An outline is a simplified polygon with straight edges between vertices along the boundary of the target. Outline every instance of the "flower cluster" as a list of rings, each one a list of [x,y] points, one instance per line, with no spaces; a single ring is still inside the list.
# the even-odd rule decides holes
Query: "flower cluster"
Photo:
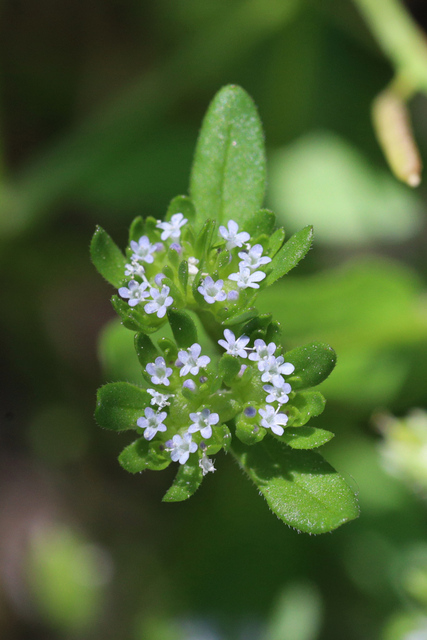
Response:
[[[237,357],[246,358],[256,363],[258,371],[261,375],[261,381],[270,383],[262,386],[266,394],[266,405],[258,410],[261,417],[260,426],[270,430],[278,436],[283,435],[285,426],[288,420],[288,416],[280,412],[282,405],[289,401],[289,394],[292,390],[290,384],[286,382],[283,376],[292,374],[294,370],[294,364],[284,362],[283,356],[275,356],[277,349],[276,343],[271,342],[267,345],[263,339],[256,339],[252,348],[247,346],[250,340],[247,336],[243,335],[236,339],[235,334],[227,328],[224,332],[224,338],[218,341],[219,345],[223,347],[227,354]],[[250,411],[246,415],[253,418],[257,411],[254,407],[250,407]]]
[[[231,219],[226,226],[219,226],[219,234],[225,242],[225,249],[230,253],[228,262],[229,268],[233,268],[236,258],[232,249],[245,247],[246,251],[241,251],[236,254],[240,260],[237,272],[232,271],[226,275],[227,280],[234,282],[237,288],[231,288],[224,284],[224,279],[219,279],[215,282],[211,275],[206,274],[198,290],[209,305],[226,300],[238,300],[240,290],[248,289],[258,289],[262,280],[266,277],[266,273],[260,268],[271,262],[271,258],[263,255],[263,248],[261,244],[249,245],[250,235],[244,231],[239,232],[239,225]]]
[[[177,241],[180,237],[182,227],[188,222],[182,213],[173,214],[169,222],[157,221],[156,228],[161,230],[160,239],[164,242],[151,242],[147,235],[142,235],[136,243],[133,239],[130,243],[130,263],[126,264],[124,275],[132,278],[125,287],[120,287],[118,292],[121,297],[128,300],[129,306],[133,307],[143,303],[145,314],[154,314],[161,319],[166,315],[167,309],[173,304],[174,300],[170,293],[170,286],[162,285],[162,281],[166,276],[162,273],[155,273],[151,283],[147,273],[147,265],[153,265],[157,254],[163,260],[167,247],[163,243],[169,239],[173,241],[169,248],[175,248],[178,252],[181,248]]]
[[[147,407],[144,411],[144,416],[138,417],[137,426],[141,428],[145,439],[151,441],[157,434],[173,430],[173,421],[170,417],[170,411],[173,407],[175,401],[180,395],[180,389],[189,389],[194,391],[197,387],[197,383],[192,377],[196,376],[210,364],[210,357],[201,354],[201,347],[199,343],[195,343],[186,350],[180,350],[174,367],[169,367],[162,356],[157,357],[155,361],[147,364],[145,370],[154,388],[147,389],[148,394],[152,396],[150,404],[158,408]],[[206,447],[205,441],[212,437],[212,427],[218,424],[220,419],[218,413],[211,412],[207,407],[199,407],[199,411],[189,412],[186,426],[163,443],[162,447],[170,453],[171,460],[182,465],[187,463],[190,455],[200,449],[199,465],[204,475],[210,471],[215,471],[212,460],[207,457],[204,451]],[[165,393],[165,387],[172,388],[174,392]],[[181,378],[186,378],[183,383]]]
[[[155,221],[146,228],[146,235],[142,235],[138,240],[131,240],[127,253],[129,261],[125,266],[124,277],[129,279],[118,290],[119,296],[127,301],[129,306],[133,308],[137,307],[154,320],[154,326],[160,325],[157,319],[163,320],[169,308],[185,306],[196,310],[198,305],[191,287],[182,286],[179,281],[178,262],[185,262],[190,285],[198,275],[195,287],[207,305],[217,305],[211,309],[216,313],[221,310],[232,315],[237,309],[236,301],[246,289],[246,294],[240,304],[246,304],[249,296],[254,294],[266,276],[265,267],[271,262],[271,258],[263,253],[263,246],[259,243],[252,245],[248,242],[252,239],[247,231],[239,231],[238,223],[230,219],[225,227],[221,225],[211,247],[194,243],[194,231],[183,213],[174,213],[169,221]],[[177,286],[180,291],[177,299]],[[153,326],[153,320],[147,321]]]

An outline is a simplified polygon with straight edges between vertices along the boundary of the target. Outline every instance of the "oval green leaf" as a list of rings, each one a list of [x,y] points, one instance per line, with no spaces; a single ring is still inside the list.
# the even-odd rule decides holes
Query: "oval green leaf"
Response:
[[[170,455],[159,447],[165,446],[158,442],[148,442],[145,438],[141,437],[129,445],[123,450],[118,459],[121,466],[127,471],[131,473],[136,473],[141,472],[147,469],[152,470],[164,470],[171,462]]]
[[[90,248],[90,252],[93,264],[101,275],[111,284],[118,289],[125,278],[124,273],[126,262],[124,255],[112,239],[101,227],[97,226],[96,230],[92,238]]]
[[[282,521],[298,530],[312,534],[318,534],[328,532],[359,516],[359,510],[356,498],[344,480],[318,453],[311,451],[297,451],[279,443],[274,438],[265,438],[263,441],[251,447],[246,447],[235,438],[230,449],[241,467],[255,484],[272,510]]]
[[[313,238],[313,226],[307,226],[292,236],[281,248],[274,257],[270,265],[271,270],[264,282],[265,286],[269,286],[288,272],[293,268],[305,257],[311,246]]]
[[[105,385],[98,390],[95,417],[96,421],[100,427],[116,431],[120,431],[137,428],[137,419],[144,415],[144,411],[145,407],[150,406],[151,397],[145,390],[141,388],[126,382],[117,382]]]
[[[287,381],[291,384],[293,390],[303,389],[316,386],[328,377],[334,368],[336,363],[336,353],[329,345],[322,343],[314,342],[301,347],[296,348],[284,354],[285,362],[291,362],[295,367],[295,371],[291,376],[287,377]]]
[[[215,219],[221,224],[233,219],[243,228],[252,215],[262,206],[265,190],[266,166],[262,126],[254,103],[247,93],[238,86],[229,85],[220,90],[213,100],[205,117],[197,144],[190,182],[190,193],[196,208],[198,225],[210,218]]]
[[[186,464],[180,466],[174,481],[172,485],[166,493],[162,500],[165,502],[177,502],[185,500],[195,493],[203,479],[202,471],[198,464],[199,460],[198,456],[192,455]]]

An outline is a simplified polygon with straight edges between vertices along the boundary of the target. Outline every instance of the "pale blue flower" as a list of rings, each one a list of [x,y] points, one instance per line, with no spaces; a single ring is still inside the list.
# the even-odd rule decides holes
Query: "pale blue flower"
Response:
[[[219,226],[219,233],[226,241],[226,249],[230,250],[235,247],[242,247],[244,243],[248,242],[250,239],[250,235],[246,232],[238,232],[239,226],[234,220],[230,220],[227,225],[228,229],[224,226]]]
[[[213,304],[218,301],[223,301],[227,298],[227,294],[223,290],[223,280],[221,279],[215,282],[214,281],[211,276],[206,276],[203,282],[198,288],[199,293],[204,297],[205,301],[209,304]]]
[[[250,248],[248,252],[239,252],[238,255],[242,261],[239,265],[240,266],[249,268],[252,271],[263,265],[267,264],[271,262],[271,258],[267,256],[262,256],[263,248],[261,244],[257,244]]]
[[[170,237],[171,239],[176,240],[180,237],[181,231],[181,227],[185,225],[188,221],[183,215],[182,213],[177,213],[171,216],[170,222],[163,222],[159,221],[155,227],[162,229],[161,240],[164,241]]]
[[[144,309],[147,314],[151,314],[156,313],[158,318],[162,318],[166,315],[167,307],[173,303],[173,298],[169,295],[170,289],[167,285],[163,286],[161,291],[155,288],[150,288],[150,294],[152,301],[148,302],[144,307]]]
[[[167,416],[167,412],[155,413],[154,410],[149,407],[145,409],[145,417],[141,417],[137,419],[137,424],[140,428],[144,429],[144,438],[147,440],[152,440],[158,431],[163,432],[167,430],[167,428],[163,421]]]
[[[188,429],[188,433],[195,433],[199,430],[203,438],[208,439],[212,436],[212,425],[219,423],[219,415],[216,413],[211,413],[209,409],[204,409],[200,412],[192,413],[189,414],[190,419],[193,421]]]
[[[249,355],[249,359],[253,361],[260,361],[265,360],[274,355],[277,348],[275,343],[271,342],[267,345],[264,340],[260,339],[256,339],[254,343],[254,347],[253,352]]]
[[[280,413],[276,413],[274,409],[271,405],[267,405],[264,409],[259,409],[259,412],[262,418],[261,422],[261,426],[267,429],[271,429],[272,432],[280,436],[284,434],[284,430],[282,425],[286,425],[289,417],[285,414]]]
[[[229,279],[235,281],[238,287],[244,289],[249,288],[253,288],[255,289],[260,288],[258,282],[262,281],[267,275],[262,271],[251,272],[250,268],[246,267],[239,267],[239,272],[230,274]]]
[[[201,468],[203,476],[210,472],[215,472],[216,470],[211,459],[207,457],[205,453],[204,453],[202,457],[199,461],[199,467]]]
[[[156,250],[156,246],[150,243],[148,236],[142,236],[138,242],[132,241],[130,242],[130,246],[133,252],[131,259],[136,261],[140,260],[147,263],[153,263],[154,259],[152,255]]]
[[[243,335],[236,340],[234,333],[230,329],[225,329],[224,334],[225,340],[221,339],[217,343],[225,349],[227,354],[234,356],[239,356],[243,358],[247,358],[247,353],[245,348],[251,338]]]
[[[185,351],[178,351],[178,357],[183,366],[180,371],[180,376],[185,376],[191,373],[191,375],[197,375],[200,368],[205,368],[209,363],[211,359],[207,356],[200,356],[201,350],[201,344],[195,343]]]
[[[172,368],[166,366],[166,363],[163,357],[160,356],[156,358],[154,363],[147,363],[146,368],[147,373],[151,376],[151,381],[154,385],[158,385],[162,384],[169,387],[170,382],[168,378],[172,375]]]
[[[119,288],[118,292],[121,297],[127,299],[129,306],[134,307],[147,298],[149,294],[146,290],[148,286],[147,282],[140,283],[134,280],[132,280],[128,283],[128,287],[123,287]]]
[[[166,445],[170,453],[172,461],[177,462],[178,460],[180,464],[185,464],[189,457],[190,453],[194,453],[198,449],[197,443],[192,441],[192,437],[189,433],[185,433],[183,437],[178,434],[174,435],[172,439],[166,442]]]

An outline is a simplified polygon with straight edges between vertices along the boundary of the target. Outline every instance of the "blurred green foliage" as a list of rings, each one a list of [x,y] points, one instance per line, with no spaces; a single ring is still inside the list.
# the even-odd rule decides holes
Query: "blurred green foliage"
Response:
[[[426,194],[423,186],[412,194],[389,175],[370,123],[370,103],[403,66],[413,69],[419,94],[410,105],[415,136],[423,156],[427,154],[424,53],[409,20],[382,20],[395,1],[305,0],[172,0],[15,3],[7,0],[1,4],[0,278],[1,375],[0,637],[18,639],[234,640],[270,637],[276,640],[413,640],[425,637],[425,578],[426,504],[412,488],[382,469],[373,414],[381,410],[405,417],[414,406],[426,410]],[[172,195],[188,192],[187,179],[201,116],[220,85],[238,82],[252,95],[263,117],[270,164],[274,172],[268,196],[287,230],[315,223],[314,247],[295,276],[286,276],[263,301],[263,310],[280,315],[286,349],[315,339],[331,343],[339,355],[336,371],[322,386],[329,403],[318,425],[338,435],[328,445],[327,456],[359,493],[362,517],[329,536],[301,537],[270,516],[262,501],[228,457],[218,457],[216,477],[186,505],[162,504],[160,500],[173,476],[151,473],[129,478],[114,460],[123,445],[116,434],[98,430],[93,421],[95,390],[102,382],[138,379],[131,334],[119,326],[108,303],[110,288],[100,283],[87,255],[96,222],[108,228],[119,244],[126,244],[126,230],[134,215],[163,217]],[[104,548],[115,570],[99,589],[81,583],[88,570],[103,577],[102,563],[81,561],[81,544]],[[424,2],[409,0],[406,4],[423,30],[427,25]],[[57,535],[40,545],[36,526],[49,521]],[[378,29],[387,26],[387,38],[379,39]],[[373,6],[377,21],[366,22]],[[101,330],[100,364],[96,344]]]

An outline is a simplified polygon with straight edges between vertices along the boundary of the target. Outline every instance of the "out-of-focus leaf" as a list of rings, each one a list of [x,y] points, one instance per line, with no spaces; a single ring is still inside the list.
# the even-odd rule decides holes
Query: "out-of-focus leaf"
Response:
[[[106,280],[116,288],[120,287],[125,277],[124,272],[126,263],[126,259],[118,247],[107,233],[101,227],[97,226],[96,230],[92,238],[90,249],[92,261],[99,272]]]
[[[190,455],[190,457],[186,464],[180,465],[174,481],[172,485],[163,497],[163,502],[176,502],[185,500],[195,493],[203,479],[202,471],[198,464],[199,460],[198,456],[194,455]]]
[[[303,229],[292,236],[281,248],[274,257],[270,265],[271,269],[265,280],[265,285],[267,286],[272,284],[292,269],[305,257],[311,246],[313,238],[313,226],[308,226]]]
[[[196,207],[198,225],[210,218],[216,220],[221,224],[234,219],[242,228],[246,228],[246,223],[262,205],[265,189],[265,157],[262,127],[256,108],[252,100],[244,90],[237,86],[229,85],[220,90],[213,100],[205,117],[197,144],[190,182],[190,193]]]
[[[134,337],[131,331],[125,328],[119,320],[115,318],[106,325],[102,330],[99,340],[99,344],[98,351],[105,379],[112,381],[124,380],[134,383],[139,383],[142,381],[140,364],[135,356]]]
[[[306,224],[313,224],[318,242],[358,244],[371,240],[401,241],[410,237],[420,228],[422,207],[418,196],[409,188],[400,183],[387,172],[381,171],[370,165],[357,149],[353,148],[350,143],[333,133],[317,132],[308,135],[273,155],[269,176],[269,200],[280,221],[286,222],[286,228],[297,229]]]
[[[248,232],[253,240],[263,234],[270,236],[274,229],[276,220],[274,213],[266,209],[260,209],[251,216],[245,223],[244,230]]]
[[[125,382],[108,383],[98,390],[95,414],[95,418],[100,427],[117,431],[119,431],[137,428],[137,419],[143,415],[145,407],[150,405],[151,397],[145,390],[132,384]]]
[[[178,213],[182,213],[189,223],[193,223],[195,219],[196,214],[193,202],[189,197],[184,195],[180,195],[173,198],[169,205],[166,216],[165,220],[170,220],[173,215]]]
[[[314,584],[297,582],[291,584],[281,592],[275,604],[272,617],[269,622],[265,640],[317,640],[320,635],[322,606],[321,596]]]
[[[160,470],[164,469],[170,464],[171,460],[170,455],[164,451],[164,445],[158,442],[149,442],[143,436],[129,445],[123,450],[118,459],[121,466],[127,471],[131,473],[136,473],[141,472],[147,469],[152,470]]]
[[[235,438],[231,450],[240,464],[265,498],[272,511],[287,524],[301,531],[317,534],[330,531],[355,518],[360,514],[355,496],[343,479],[318,453],[311,451],[296,451],[270,438],[265,438],[262,442],[247,448]]]
[[[326,397],[352,404],[353,409],[367,411],[389,403],[410,376],[409,391],[417,385],[419,395],[426,383],[422,373],[422,365],[415,369],[414,362],[427,342],[427,318],[424,301],[421,296],[422,284],[414,271],[396,262],[377,258],[354,261],[338,268],[311,276],[287,277],[286,282],[260,292],[257,301],[260,310],[268,311],[274,308],[277,316],[283,318],[287,345],[292,347],[313,340],[332,344],[339,355],[336,373],[322,383],[322,392]]]

